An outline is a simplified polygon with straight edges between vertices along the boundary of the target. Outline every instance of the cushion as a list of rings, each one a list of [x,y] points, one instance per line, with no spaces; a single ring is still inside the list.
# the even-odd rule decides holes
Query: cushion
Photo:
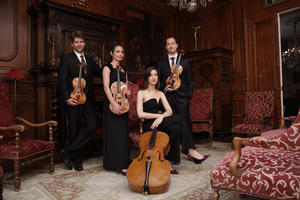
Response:
[[[10,94],[9,96],[8,84],[4,82],[0,82],[0,126],[5,127],[11,126],[15,124],[14,119],[15,121],[13,109],[12,108]],[[14,137],[15,133],[14,131],[0,131],[0,135],[3,135],[4,138],[10,137]]]
[[[247,146],[242,149],[242,154],[238,166],[240,174],[239,176],[232,175],[229,170],[229,165],[235,152],[226,155],[211,172],[211,185],[213,189],[227,189],[268,199],[300,199],[300,152],[290,151],[286,151],[278,149],[267,149]]]
[[[287,130],[285,129],[277,129],[273,130],[270,130],[262,133],[261,136],[262,137],[268,139],[273,139],[277,138]]]
[[[19,158],[23,158],[31,155],[36,154],[53,149],[54,148],[54,144],[46,141],[33,139],[24,139],[20,140],[20,149]],[[7,159],[17,158],[17,156],[15,152],[15,140],[11,140],[3,142],[2,142],[0,146],[0,158],[9,158]]]
[[[206,130],[208,131],[213,129],[212,125],[207,123],[192,123],[192,129],[193,131],[202,130]]]
[[[274,107],[275,103],[275,98],[274,91],[260,91],[258,92],[246,92],[245,113],[246,115],[244,121],[245,124],[263,124],[264,122],[264,116],[271,117],[273,116]],[[269,125],[272,126],[272,124]]]
[[[283,133],[277,138],[273,139],[268,139],[260,137],[255,137],[250,139],[251,145],[254,146],[262,147],[267,148],[276,148],[291,151],[300,151],[300,109],[297,117],[292,125]]]
[[[270,130],[273,128],[269,126],[266,126],[264,130],[264,126],[265,125],[259,124],[240,124],[238,125],[237,125],[232,128],[232,132],[235,133],[244,133],[255,134],[259,135],[261,133],[265,131]]]

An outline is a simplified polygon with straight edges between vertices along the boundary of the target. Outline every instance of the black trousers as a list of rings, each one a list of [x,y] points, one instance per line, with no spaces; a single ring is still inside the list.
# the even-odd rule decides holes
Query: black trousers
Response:
[[[95,133],[97,126],[97,120],[94,106],[88,103],[88,100],[85,104],[79,105],[73,107],[71,106],[65,105],[66,114],[68,119],[69,137],[69,141],[64,150],[71,160],[76,160],[81,162],[82,161],[83,151],[85,147],[92,138]],[[84,119],[85,123],[85,127],[83,128],[80,127],[82,118]]]
[[[181,116],[185,123],[184,128],[185,126],[187,130],[182,131],[181,140],[181,144],[187,147],[187,148],[191,148],[195,149],[193,138],[192,130],[192,126],[190,118],[189,99],[187,98],[183,99],[182,97],[179,102],[178,97],[173,93],[167,93],[166,96],[169,103],[173,111],[176,114]]]

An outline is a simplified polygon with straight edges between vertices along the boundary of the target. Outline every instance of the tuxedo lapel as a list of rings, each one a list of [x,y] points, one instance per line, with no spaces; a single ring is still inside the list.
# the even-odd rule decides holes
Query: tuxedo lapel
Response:
[[[171,68],[168,57],[165,59],[165,67],[166,65],[165,70],[168,75],[168,77],[171,73]]]

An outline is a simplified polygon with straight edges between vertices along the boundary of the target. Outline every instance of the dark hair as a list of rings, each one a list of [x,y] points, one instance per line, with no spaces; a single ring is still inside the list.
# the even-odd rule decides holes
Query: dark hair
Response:
[[[74,42],[75,38],[80,38],[84,40],[85,42],[85,39],[83,35],[82,31],[76,31],[72,32],[72,33],[70,38],[72,43]]]
[[[110,51],[113,52],[114,52],[116,47],[119,46],[121,46],[124,50],[123,44],[119,42],[116,41],[112,43],[114,44],[111,45]]]
[[[144,75],[144,81],[143,79],[142,89],[144,90],[148,88],[148,79],[151,75],[151,71],[154,70],[158,73],[158,72],[157,68],[153,67],[150,67],[146,68]],[[155,86],[156,89],[159,89],[160,87],[160,83],[159,78],[158,76],[158,80],[156,85]]]

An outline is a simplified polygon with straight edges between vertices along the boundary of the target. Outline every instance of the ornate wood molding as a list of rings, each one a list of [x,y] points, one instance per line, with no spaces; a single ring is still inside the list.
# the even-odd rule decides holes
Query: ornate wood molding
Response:
[[[14,0],[12,1],[13,7],[12,5],[13,15],[13,20],[12,18],[13,24],[13,49],[10,55],[6,56],[0,55],[0,61],[2,61],[7,62],[12,60],[17,56],[18,50],[18,45],[17,28],[17,11],[16,0]],[[4,9],[3,7],[2,9]]]

